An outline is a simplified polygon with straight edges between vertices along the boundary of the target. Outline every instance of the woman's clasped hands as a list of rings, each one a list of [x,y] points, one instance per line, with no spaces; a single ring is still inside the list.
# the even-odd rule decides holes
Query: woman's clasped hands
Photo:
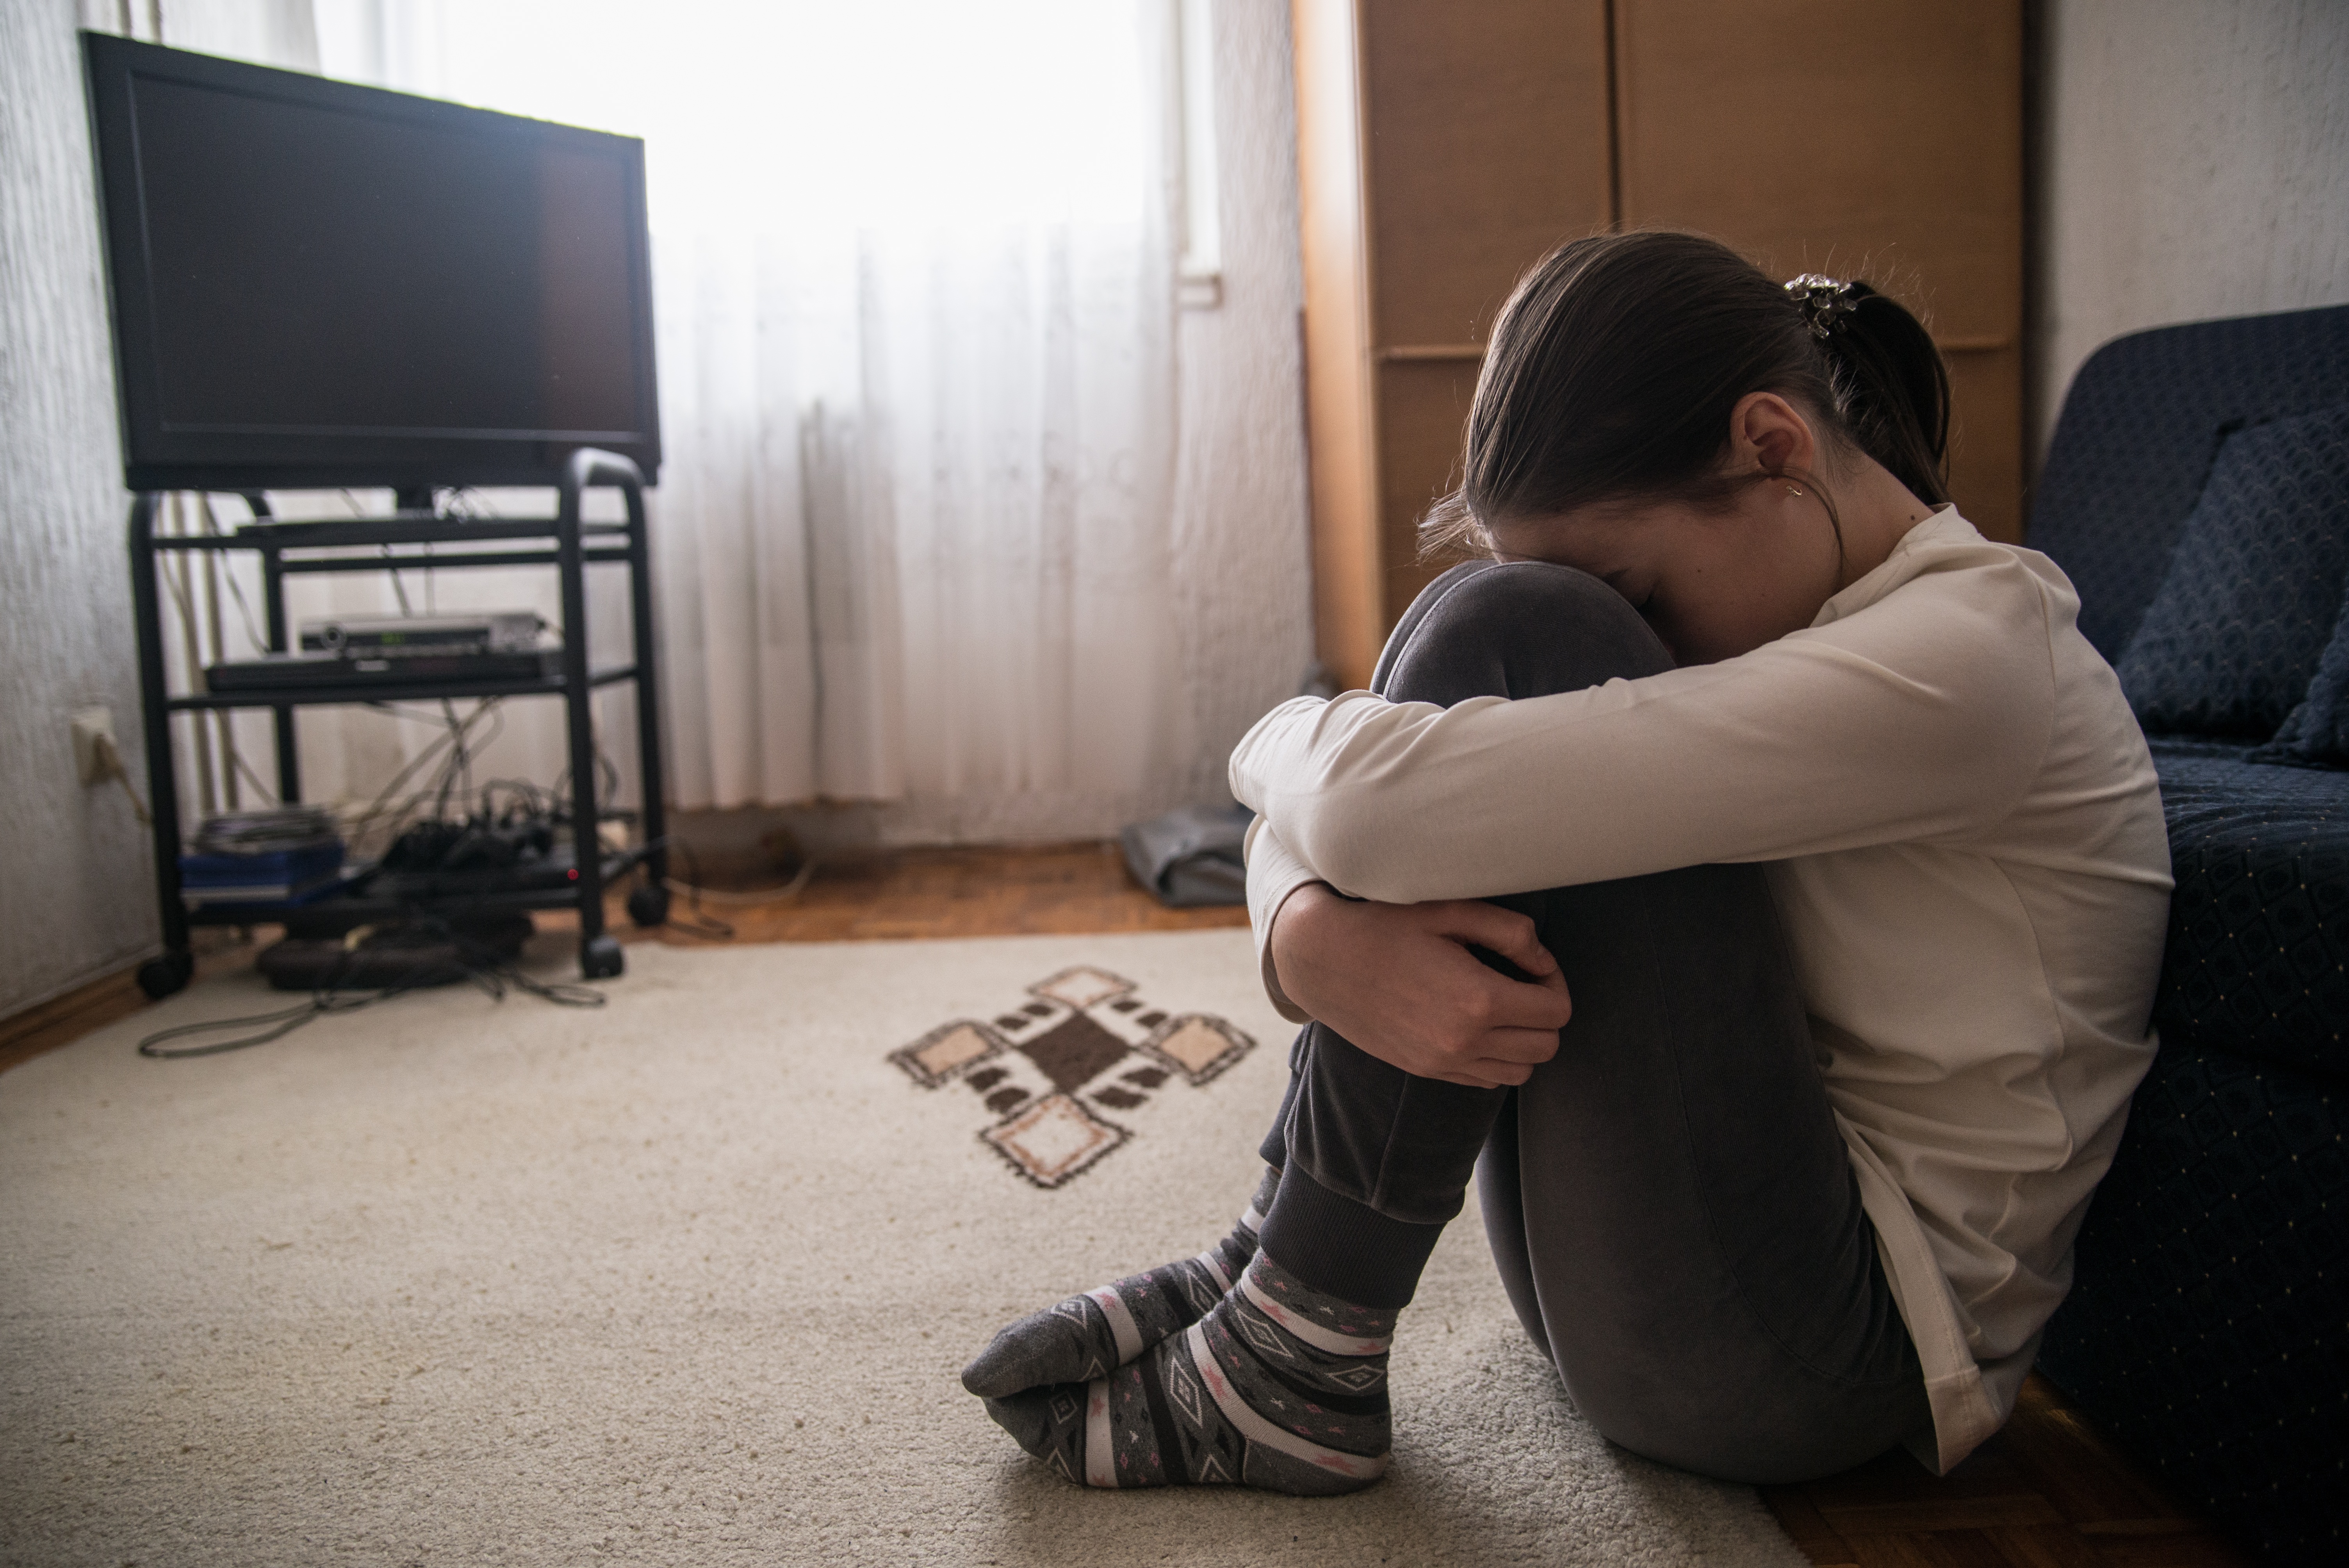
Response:
[[[1312,1017],[1372,1056],[1413,1075],[1482,1088],[1520,1086],[1556,1052],[1572,1005],[1557,959],[1538,942],[1532,919],[1481,901],[1447,901],[1400,905],[1350,900],[1317,882],[1290,894],[1275,918],[1269,946],[1281,990]],[[1511,964],[1528,979],[1514,979],[1481,960],[1471,948],[1482,949]]]

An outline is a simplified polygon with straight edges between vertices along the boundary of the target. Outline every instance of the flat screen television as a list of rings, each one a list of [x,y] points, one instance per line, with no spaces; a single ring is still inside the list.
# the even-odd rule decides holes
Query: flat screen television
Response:
[[[582,446],[620,452],[654,480],[660,458],[642,141],[85,32],[83,39],[106,240],[127,484],[135,490],[550,484]]]

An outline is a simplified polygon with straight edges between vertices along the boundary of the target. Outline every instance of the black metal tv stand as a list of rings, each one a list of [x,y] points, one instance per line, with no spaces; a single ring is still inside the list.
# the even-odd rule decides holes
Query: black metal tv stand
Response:
[[[650,887],[631,910],[648,924],[666,917],[666,832],[647,535],[641,472],[626,457],[586,449],[573,454],[560,480],[556,515],[550,519],[447,520],[424,514],[304,523],[264,523],[219,535],[158,534],[154,526],[161,492],[140,492],[131,506],[129,529],[160,918],[165,952],[140,968],[138,982],[151,997],[167,995],[185,986],[194,970],[190,937],[194,925],[265,923],[308,916],[347,916],[358,921],[575,907],[582,971],[589,979],[616,976],[625,970],[624,950],[605,929],[605,888],[640,861],[651,872]],[[297,903],[243,903],[187,907],[181,892],[180,815],[171,722],[173,712],[266,707],[274,714],[278,795],[287,804],[302,799],[294,717],[303,706],[524,695],[561,697],[565,707],[575,879],[560,887],[515,887],[414,898],[369,895],[366,886]],[[158,573],[162,552],[247,551],[260,554],[269,651],[288,652],[285,580],[295,574],[412,569],[425,563],[411,556],[387,559],[387,543],[491,543],[430,557],[432,568],[552,565],[559,574],[564,652],[560,675],[503,681],[439,681],[342,687],[315,686],[174,694],[168,686]],[[591,695],[596,688],[624,683],[635,685],[643,851],[622,855],[601,851]],[[625,665],[589,667],[585,570],[594,564],[624,565],[629,576],[632,651]],[[584,491],[599,485],[618,488],[626,500],[626,523],[590,523],[581,516]]]

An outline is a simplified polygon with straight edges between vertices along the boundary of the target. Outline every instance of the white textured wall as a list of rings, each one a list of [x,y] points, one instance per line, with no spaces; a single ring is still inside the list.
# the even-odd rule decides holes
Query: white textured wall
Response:
[[[1176,502],[1174,583],[1196,745],[1192,799],[1226,799],[1224,760],[1247,728],[1269,707],[1296,695],[1312,653],[1309,517],[1303,432],[1299,317],[1301,306],[1292,58],[1288,0],[1216,0],[1214,26],[1224,303],[1214,310],[1183,312],[1178,326],[1183,433]]]
[[[2157,325],[2349,302],[2349,2],[2338,0],[2049,0],[2044,14],[2042,158],[2038,218],[2039,349],[2033,377],[2041,452],[2074,372],[2094,348],[2119,335]]]
[[[0,1017],[102,975],[153,949],[158,938],[150,843],[119,787],[84,788],[75,775],[68,716],[82,706],[108,706],[140,793],[147,792],[125,542],[125,511],[98,216],[77,27],[118,27],[122,8],[109,0],[0,0]],[[275,63],[298,63],[316,51],[307,0],[175,0],[162,8],[169,42]],[[147,0],[134,0],[129,15],[143,37],[153,13]]]
[[[83,705],[108,705],[144,793],[119,464],[94,185],[75,33],[79,18],[74,0],[0,0],[0,1016],[40,1001],[137,957],[156,941],[151,865],[146,839],[119,788],[86,789],[76,779],[67,715]]]

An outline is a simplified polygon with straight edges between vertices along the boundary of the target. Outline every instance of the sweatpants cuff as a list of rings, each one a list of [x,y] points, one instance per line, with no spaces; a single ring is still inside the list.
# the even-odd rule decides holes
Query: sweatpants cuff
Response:
[[[1309,1288],[1362,1307],[1396,1309],[1408,1305],[1444,1227],[1441,1223],[1415,1223],[1392,1219],[1365,1204],[1324,1188],[1293,1159],[1283,1173],[1277,1196],[1259,1233],[1261,1249]]]

